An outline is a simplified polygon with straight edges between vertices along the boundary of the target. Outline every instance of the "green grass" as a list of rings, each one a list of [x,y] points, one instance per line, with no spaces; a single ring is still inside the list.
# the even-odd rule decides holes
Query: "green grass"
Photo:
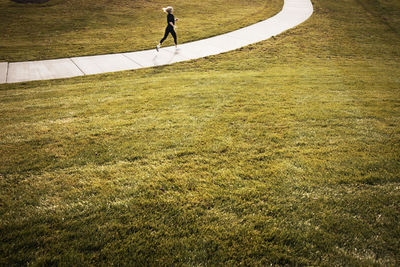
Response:
[[[166,17],[161,8],[171,3],[159,0],[54,0],[41,4],[21,4],[15,3],[10,0],[0,0],[0,16],[3,20],[0,24],[0,61],[20,61],[114,53],[140,50],[154,48],[162,37],[166,26]],[[216,35],[243,27],[259,21],[271,16],[282,8],[282,0],[227,0],[177,0],[172,3],[176,11],[174,15],[180,19],[178,25],[178,41],[182,43]],[[171,36],[164,45],[174,45]]]
[[[398,26],[399,8],[397,1],[369,1],[366,9],[355,0],[343,1],[314,1],[315,13],[307,22],[275,38],[233,52],[169,66],[62,80],[0,85],[0,265],[162,265],[318,265],[395,266],[400,264],[400,124],[400,59]],[[369,12],[392,10],[391,16]]]

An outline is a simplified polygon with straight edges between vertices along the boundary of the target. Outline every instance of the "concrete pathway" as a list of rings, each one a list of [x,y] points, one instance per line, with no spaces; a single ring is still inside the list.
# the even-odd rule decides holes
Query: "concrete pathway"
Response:
[[[237,49],[264,40],[281,33],[300,24],[309,18],[313,12],[313,7],[310,0],[284,0],[284,5],[282,10],[276,15],[266,20],[238,30],[217,36],[201,40],[179,45],[177,49],[170,47],[161,48],[159,53],[154,49],[142,51],[114,54],[79,57],[37,61],[17,62],[12,63],[0,62],[0,83],[13,83],[38,80],[56,79],[110,72],[129,70],[163,65],[210,56]]]

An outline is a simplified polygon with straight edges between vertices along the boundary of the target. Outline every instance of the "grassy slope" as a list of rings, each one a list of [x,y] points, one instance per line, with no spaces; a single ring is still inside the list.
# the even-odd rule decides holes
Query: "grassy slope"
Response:
[[[251,265],[267,263],[321,265],[399,265],[400,240],[400,163],[399,35],[392,29],[399,16],[388,17],[385,23],[362,7],[356,0],[315,1],[315,13],[311,19],[297,28],[270,40],[234,52],[190,62],[143,70],[62,80],[0,86],[1,107],[0,180],[0,263],[124,263],[204,264]],[[368,2],[373,10],[399,9],[395,0]]]
[[[0,24],[0,61],[18,61],[55,58],[132,51],[154,48],[163,35],[166,24],[166,18],[161,9],[170,3],[160,0],[68,0],[52,0],[41,5],[19,4],[6,0],[0,0],[0,16],[3,20]],[[172,3],[176,9],[175,16],[181,19],[178,24],[178,34],[179,42],[185,42],[200,39],[236,29],[264,19],[275,12],[282,2],[278,0],[200,0],[177,0]],[[173,45],[172,37],[165,44]]]

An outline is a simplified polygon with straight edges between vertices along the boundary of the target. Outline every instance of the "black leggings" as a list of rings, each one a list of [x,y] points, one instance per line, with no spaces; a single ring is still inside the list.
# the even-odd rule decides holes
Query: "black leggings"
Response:
[[[163,38],[161,39],[160,44],[162,44],[165,40],[170,32],[172,36],[173,36],[175,45],[177,45],[177,36],[175,31],[173,27],[167,26],[165,30],[165,33]]]

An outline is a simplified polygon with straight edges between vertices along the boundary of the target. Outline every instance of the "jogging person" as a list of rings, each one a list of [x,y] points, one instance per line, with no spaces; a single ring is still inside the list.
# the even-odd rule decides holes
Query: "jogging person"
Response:
[[[168,24],[165,30],[165,32],[164,36],[160,41],[160,42],[156,47],[157,52],[158,52],[162,44],[165,40],[169,34],[170,32],[174,39],[175,46],[177,49],[177,36],[175,30],[177,28],[175,25],[175,21],[179,21],[177,17],[176,20],[173,14],[173,7],[169,6],[165,8],[163,8],[164,13],[165,12],[168,13],[167,18],[167,22]]]

